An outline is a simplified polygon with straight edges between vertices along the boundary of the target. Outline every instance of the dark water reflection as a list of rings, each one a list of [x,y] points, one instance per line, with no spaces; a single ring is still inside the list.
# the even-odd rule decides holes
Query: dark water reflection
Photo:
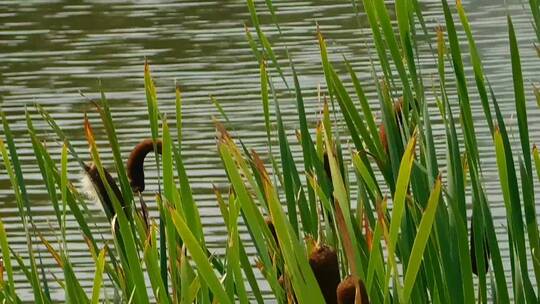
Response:
[[[104,145],[106,138],[88,101],[80,96],[79,90],[92,98],[97,98],[97,79],[101,79],[112,107],[124,155],[141,138],[149,136],[143,85],[143,61],[146,56],[150,61],[158,89],[161,111],[174,114],[174,81],[178,80],[184,92],[184,155],[205,227],[207,239],[212,249],[221,252],[226,233],[211,191],[212,183],[225,187],[225,177],[215,149],[214,132],[211,117],[217,114],[208,96],[215,96],[223,105],[233,122],[233,126],[248,145],[263,153],[267,150],[259,95],[258,65],[246,42],[243,24],[250,20],[243,0],[221,1],[71,1],[50,3],[46,1],[0,1],[0,104],[9,117],[16,136],[25,176],[28,181],[35,222],[48,239],[54,239],[54,213],[41,182],[41,176],[33,158],[24,120],[25,106],[38,102],[46,107],[69,135],[77,149],[87,157],[82,125],[84,112],[89,112],[93,121],[106,165],[111,166],[112,158]],[[284,49],[286,45],[294,59],[306,97],[308,115],[314,118],[319,106],[316,99],[316,85],[324,83],[315,36],[315,23],[319,23],[328,40],[332,58],[339,62],[344,54],[353,64],[363,82],[371,83],[367,46],[372,45],[365,16],[355,17],[349,0],[334,1],[276,1],[283,36],[279,36],[268,15],[263,13],[264,29],[274,43],[278,54],[285,66]],[[540,63],[531,45],[535,40],[528,14],[516,0],[506,6],[504,2],[483,0],[465,3],[484,61],[486,70],[500,100],[501,106],[515,132],[514,110],[505,13],[510,10],[517,28],[529,101],[530,131],[533,142],[538,142],[540,131],[540,114],[531,95],[531,83],[539,81],[538,72]],[[479,103],[475,98],[473,105],[485,173],[484,177],[501,240],[506,240],[504,213],[490,137]],[[25,239],[7,177],[3,170],[0,174],[0,216],[6,225],[12,246],[24,257],[26,249]],[[94,267],[76,224],[70,221],[69,247],[79,275],[88,278],[84,286],[91,287]],[[423,2],[424,14],[430,30],[443,21],[439,1]],[[281,102],[288,128],[296,129],[294,100],[286,96]],[[90,205],[96,231],[101,230],[108,239],[105,218],[99,208]],[[33,115],[44,136],[50,136],[49,146],[57,159],[60,149],[49,129]],[[427,75],[435,72],[428,49],[425,45],[421,58]],[[53,260],[45,257],[48,272],[61,275]],[[73,162],[70,166],[71,177],[80,177],[80,169]],[[437,141],[442,142],[443,130],[435,125]],[[502,256],[509,257],[508,248],[502,247]],[[375,92],[368,90],[368,95],[374,102]],[[283,88],[282,82],[276,78],[276,86]],[[62,298],[62,291],[56,291],[55,296]],[[150,172],[149,180],[156,176],[156,172]],[[157,186],[154,181],[149,187],[155,190]],[[438,151],[443,158],[445,151]]]

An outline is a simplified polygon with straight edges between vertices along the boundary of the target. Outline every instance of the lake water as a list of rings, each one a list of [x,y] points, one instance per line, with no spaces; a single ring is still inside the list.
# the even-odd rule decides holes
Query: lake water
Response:
[[[184,157],[205,228],[206,238],[212,251],[222,252],[226,232],[212,192],[212,183],[225,188],[226,180],[216,149],[212,116],[219,116],[208,96],[213,95],[221,102],[233,122],[236,132],[248,146],[262,153],[267,149],[259,90],[258,65],[245,39],[244,24],[250,21],[244,1],[98,1],[0,1],[0,105],[7,114],[14,132],[30,194],[35,222],[47,239],[54,242],[54,212],[42,183],[41,176],[34,160],[24,118],[25,106],[33,112],[33,103],[41,103],[69,135],[76,149],[88,160],[87,148],[82,127],[84,113],[88,112],[93,122],[106,166],[112,167],[112,158],[104,145],[106,137],[90,103],[78,91],[91,98],[97,98],[98,78],[102,82],[113,110],[119,138],[125,158],[137,140],[150,136],[143,82],[143,64],[145,56],[149,60],[157,86],[161,110],[174,115],[174,80],[182,86],[184,101]],[[328,1],[275,1],[283,36],[279,35],[262,3],[258,5],[265,31],[275,45],[283,66],[288,66],[283,49],[287,45],[298,70],[310,117],[314,117],[319,107],[317,100],[317,86],[324,83],[315,33],[317,21],[328,40],[330,50],[337,63],[343,54],[351,61],[363,81],[370,83],[368,52],[365,45],[371,45],[369,27],[363,13],[358,23],[351,7],[351,0]],[[507,10],[513,15],[521,50],[524,77],[529,100],[529,127],[532,142],[540,142],[540,112],[533,99],[531,83],[540,82],[540,62],[532,45],[535,39],[527,6],[517,1],[476,0],[464,3],[489,76],[513,133],[517,134],[513,98],[506,20]],[[485,183],[502,243],[502,255],[507,258],[504,210],[500,193],[491,139],[478,99],[474,96],[473,107],[485,175]],[[5,170],[0,166],[0,217],[5,224],[14,250],[26,257],[25,237]],[[90,287],[95,269],[76,223],[70,221],[69,248],[79,276],[88,278],[84,285]],[[439,1],[422,1],[423,12],[430,30],[443,22]],[[288,130],[297,128],[295,103],[291,97],[284,97],[281,102]],[[60,150],[53,134],[37,115],[32,115],[57,160]],[[106,218],[97,206],[91,206],[93,222],[107,236]],[[55,263],[45,251],[44,260],[49,277],[60,272]],[[154,171],[147,174],[150,195],[157,188]],[[74,180],[80,178],[80,169],[74,161],[70,166],[70,173]],[[424,53],[426,74],[433,73],[427,49]],[[30,301],[29,286],[23,284],[20,291]],[[441,129],[434,126],[438,141],[443,140]],[[60,300],[64,292],[55,288],[53,295]],[[375,92],[370,90],[367,95],[374,101]],[[276,79],[277,87],[283,87],[280,80]]]

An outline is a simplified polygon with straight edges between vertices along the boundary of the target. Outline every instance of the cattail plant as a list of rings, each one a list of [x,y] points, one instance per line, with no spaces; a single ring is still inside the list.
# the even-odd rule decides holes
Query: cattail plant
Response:
[[[281,58],[265,33],[254,0],[247,1],[251,26],[245,25],[245,35],[259,65],[260,95],[269,150],[255,151],[227,132],[229,120],[216,98],[211,100],[228,124],[217,123],[217,149],[228,183],[213,188],[227,235],[222,254],[214,254],[208,247],[197,202],[182,155],[182,97],[178,86],[175,92],[176,129],[170,128],[166,113],[162,113],[148,63],[143,70],[151,138],[141,141],[132,151],[126,164],[122,158],[114,122],[104,92],[100,102],[94,102],[112,154],[116,179],[102,166],[100,151],[88,117],[83,128],[90,148],[91,164],[83,161],[80,153],[45,108],[38,105],[34,111],[46,121],[63,147],[58,165],[42,133],[33,126],[33,109],[27,111],[26,122],[36,161],[55,214],[59,242],[50,242],[36,227],[17,146],[6,115],[0,111],[4,133],[0,140],[1,170],[9,179],[28,246],[24,255],[10,243],[10,236],[0,220],[0,302],[23,303],[18,287],[22,280],[31,286],[34,303],[53,303],[52,288],[63,290],[67,300],[74,303],[124,302],[129,303],[263,303],[269,299],[281,303],[438,303],[509,302],[538,303],[540,279],[540,244],[534,191],[540,177],[540,152],[530,144],[527,90],[531,89],[523,79],[518,37],[510,15],[507,20],[512,77],[517,129],[508,128],[495,91],[488,81],[462,2],[457,0],[455,13],[446,0],[441,0],[444,25],[432,32],[426,26],[419,1],[398,1],[391,7],[381,0],[362,0],[362,7],[370,27],[374,48],[370,74],[359,76],[348,59],[336,61],[327,47],[322,27],[316,30],[325,85],[320,121],[312,121],[305,108],[303,91],[292,58]],[[477,127],[482,122],[490,129],[506,218],[507,244],[497,235],[491,206],[492,188],[484,185],[485,166],[478,148]],[[114,232],[112,242],[95,232],[84,200],[68,173],[69,162],[78,163],[86,174],[87,184],[100,200]],[[72,216],[79,227],[96,267],[91,287],[76,272],[67,238],[67,219]],[[157,154],[155,166],[160,178],[155,202],[158,216],[151,218],[144,212],[145,158],[150,152]],[[282,115],[280,104],[294,99],[297,109],[297,136],[300,156],[289,140],[292,132]],[[431,60],[437,71],[425,70],[417,59]],[[471,88],[465,63],[471,63],[475,89]],[[484,118],[471,115],[476,102],[480,103]],[[42,254],[49,254],[56,265],[42,264]],[[274,21],[276,14],[272,1],[264,1]],[[509,264],[503,259],[501,248],[510,249]],[[467,209],[468,201],[473,201],[470,230]],[[137,195],[144,208],[142,217],[135,206]],[[278,82],[285,82],[286,92],[275,91]],[[432,133],[435,122],[442,131],[437,137]],[[36,241],[44,244],[47,252],[36,249]],[[463,50],[468,49],[470,60],[463,61]],[[512,137],[519,137],[519,147],[511,144]],[[47,272],[64,274],[51,280]],[[536,25],[538,8],[531,6]],[[433,57],[421,54],[434,50]],[[290,70],[281,64],[289,61]]]
[[[328,246],[323,244],[316,244],[309,256],[309,263],[324,297],[326,303],[336,303],[337,296],[336,295],[336,290],[340,280],[340,275],[338,258],[337,253],[335,250]]]
[[[337,304],[353,304],[357,303],[364,304],[370,304],[367,292],[363,281],[350,275],[343,280],[338,284],[337,290]]]

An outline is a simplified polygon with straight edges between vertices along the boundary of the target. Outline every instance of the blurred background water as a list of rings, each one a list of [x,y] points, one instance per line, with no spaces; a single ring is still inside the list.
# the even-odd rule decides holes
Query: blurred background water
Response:
[[[25,108],[29,110],[55,159],[59,158],[60,146],[55,136],[34,111],[33,104],[38,103],[46,108],[68,134],[77,150],[89,160],[82,127],[84,112],[88,113],[93,123],[106,167],[112,168],[112,158],[105,143],[106,137],[90,102],[78,92],[83,92],[88,98],[98,98],[99,78],[110,102],[124,156],[140,139],[150,136],[143,82],[143,63],[145,57],[149,59],[158,90],[161,111],[174,115],[174,82],[181,84],[184,100],[184,129],[183,154],[203,221],[209,248],[219,254],[224,246],[226,232],[212,192],[212,183],[226,190],[226,178],[217,154],[212,116],[220,117],[209,99],[211,95],[218,99],[230,117],[236,136],[240,136],[248,146],[264,154],[267,148],[260,98],[258,64],[245,39],[244,24],[251,25],[244,0],[210,1],[0,1],[0,105],[9,118],[16,140],[29,190],[35,222],[46,238],[55,242],[54,213],[35,162],[24,119]],[[372,91],[369,55],[374,52],[365,15],[355,16],[350,0],[274,1],[283,35],[279,35],[263,3],[258,5],[265,31],[274,45],[289,81],[290,72],[285,54],[285,47],[289,50],[298,71],[310,121],[314,123],[320,105],[317,99],[317,87],[324,84],[317,42],[315,38],[317,22],[327,39],[332,58],[339,66],[343,55],[351,61],[361,80],[369,86],[368,96],[376,106],[376,92]],[[540,62],[533,47],[535,39],[527,4],[516,1],[475,0],[464,2],[488,75],[512,131],[516,134],[506,18],[507,11],[514,19],[519,41],[528,100],[531,142],[540,140],[540,112],[535,105],[531,84],[539,81]],[[472,103],[485,174],[484,179],[500,240],[506,240],[504,211],[496,169],[492,142],[475,89],[471,86]],[[23,257],[27,256],[24,233],[8,178],[2,165],[0,169],[0,217],[5,224],[13,249]],[[76,223],[70,220],[69,247],[79,277],[86,278],[85,286],[91,286],[95,268]],[[295,100],[283,90],[283,82],[275,76],[281,104],[291,141],[296,143],[293,130],[297,128]],[[432,40],[435,26],[444,22],[439,1],[420,1]],[[105,239],[110,238],[105,216],[98,206],[90,205],[90,220],[95,230],[102,232]],[[420,55],[426,81],[436,73],[428,46],[423,42]],[[52,273],[62,276],[59,269],[42,246],[38,246],[43,253],[46,272],[52,279]],[[157,190],[156,171],[149,167],[147,201],[152,202],[152,192]],[[81,169],[73,161],[70,165],[70,175],[77,184],[81,176]],[[437,142],[441,143],[444,135],[434,120]],[[53,284],[53,297],[63,299],[63,292]],[[21,284],[28,289],[19,291],[31,300],[29,285]],[[508,249],[502,241],[502,256],[508,259]],[[470,77],[472,67],[465,65]],[[444,158],[444,149],[437,151]],[[298,145],[293,152],[299,156]],[[16,280],[25,281],[21,274]]]

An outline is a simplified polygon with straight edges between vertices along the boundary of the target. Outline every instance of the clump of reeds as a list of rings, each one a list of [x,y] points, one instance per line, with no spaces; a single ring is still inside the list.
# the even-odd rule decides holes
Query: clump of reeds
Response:
[[[487,79],[463,5],[458,0],[456,17],[446,0],[442,0],[443,24],[433,34],[425,25],[420,4],[416,1],[396,1],[393,14],[382,0],[363,0],[363,8],[373,35],[375,57],[370,74],[359,77],[347,60],[341,63],[331,61],[321,28],[317,34],[324,80],[320,116],[316,121],[306,114],[303,92],[291,58],[292,83],[261,26],[254,1],[246,1],[255,33],[246,26],[246,36],[260,67],[261,100],[268,143],[265,160],[226,131],[229,126],[215,122],[219,134],[216,146],[229,182],[225,190],[213,188],[228,236],[223,255],[213,255],[208,248],[199,211],[182,158],[182,97],[177,86],[175,105],[176,122],[173,130],[161,109],[148,64],[144,64],[144,79],[151,138],[138,145],[125,165],[107,99],[93,102],[99,119],[84,118],[83,126],[90,153],[83,154],[72,146],[68,137],[44,108],[36,105],[36,112],[46,121],[63,147],[58,163],[45,141],[50,137],[34,127],[32,111],[27,111],[26,124],[43,183],[55,212],[54,230],[58,233],[58,242],[51,243],[34,225],[31,199],[8,118],[0,111],[3,127],[0,151],[10,181],[27,242],[26,260],[10,244],[8,236],[0,220],[0,302],[21,303],[18,274],[31,286],[35,303],[53,303],[51,289],[63,289],[70,303],[98,303],[106,299],[136,303],[264,303],[268,296],[280,302],[315,303],[426,303],[511,302],[538,303],[540,280],[540,245],[534,191],[540,177],[540,152],[530,143],[526,88],[522,76],[520,54],[512,19],[508,16],[508,31],[514,93],[519,147],[510,145],[510,132],[495,93]],[[508,243],[501,244],[490,209],[491,188],[486,187],[476,132],[479,123],[489,126],[507,218]],[[68,174],[68,164],[76,161],[87,174],[115,231],[104,240],[87,213],[88,205]],[[77,222],[96,267],[92,286],[87,288],[73,263],[67,233],[67,218]],[[146,205],[140,194],[145,190],[143,159],[153,150],[156,156],[154,169],[160,170],[158,193],[150,203],[156,204],[158,213],[153,219],[136,207]],[[298,142],[302,156],[295,157],[279,105],[287,97],[295,100],[298,112]],[[436,75],[418,65],[419,49],[432,49]],[[466,43],[476,87],[471,89],[461,51]],[[91,124],[103,124],[108,145],[99,145]],[[37,250],[36,242],[43,243],[57,268],[42,264],[44,252]],[[472,103],[479,101],[485,118],[472,117]],[[103,168],[101,153],[110,153],[114,158],[111,168]],[[278,93],[272,75],[277,75],[289,90]],[[432,129],[436,121],[444,131],[437,145]],[[471,230],[467,229],[467,201],[473,201]],[[511,249],[510,263],[503,263],[501,246]],[[265,1],[274,21],[278,19],[272,1]],[[458,40],[457,19],[467,41]],[[245,224],[249,233],[240,237],[239,223]],[[216,98],[212,100],[223,117],[229,121]],[[538,7],[530,6],[537,25]],[[51,281],[47,272],[64,274]],[[419,27],[428,40],[417,38]],[[379,92],[369,99],[366,90]],[[313,239],[324,240],[324,244],[314,244]],[[340,282],[340,274],[351,274]],[[251,267],[255,255],[257,269]],[[113,288],[101,288],[105,282]]]

